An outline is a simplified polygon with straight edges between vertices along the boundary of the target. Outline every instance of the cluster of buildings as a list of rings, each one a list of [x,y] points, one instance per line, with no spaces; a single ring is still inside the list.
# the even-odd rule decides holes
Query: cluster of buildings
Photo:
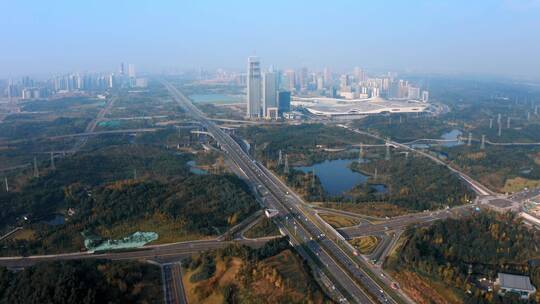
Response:
[[[341,116],[397,113],[423,112],[428,108],[429,92],[419,86],[414,85],[403,79],[398,79],[396,73],[390,73],[377,77],[370,77],[360,68],[355,68],[353,73],[342,74],[337,77],[326,68],[320,72],[310,72],[306,67],[297,71],[290,69],[282,71],[277,71],[271,68],[262,72],[259,57],[249,57],[246,78],[240,78],[239,83],[247,85],[247,117],[252,119],[257,118],[273,119],[286,116],[291,108],[291,104],[304,109],[312,115],[325,116]],[[231,76],[222,74],[223,79]]]
[[[260,60],[256,57],[248,57],[248,67],[246,80],[247,90],[247,111],[246,116],[250,118],[259,118],[276,119],[285,113],[290,111],[291,91],[280,90],[279,79],[278,73],[270,69],[265,72],[261,72]]]
[[[16,99],[24,99],[22,100],[49,98],[60,94],[60,96],[81,93],[101,92],[107,90],[115,88],[124,88],[147,87],[147,78],[137,78],[134,64],[130,64],[126,67],[123,63],[120,66],[118,73],[73,73],[55,76],[49,79],[40,81],[33,79],[28,76],[22,77],[17,83],[10,79],[6,85],[4,94],[9,100]]]

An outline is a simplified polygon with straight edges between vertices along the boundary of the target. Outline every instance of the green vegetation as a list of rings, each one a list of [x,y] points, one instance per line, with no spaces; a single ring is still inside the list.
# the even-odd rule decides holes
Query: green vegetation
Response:
[[[20,304],[33,303],[85,303],[89,304],[112,303],[161,303],[163,298],[162,292],[160,268],[156,266],[134,262],[126,262],[98,260],[77,260],[60,262],[42,263],[25,269],[20,272],[14,273],[4,268],[0,268],[0,303]]]
[[[195,303],[324,303],[329,302],[320,290],[316,282],[310,275],[310,271],[301,258],[294,253],[289,246],[286,238],[270,241],[261,249],[254,249],[244,246],[233,246],[194,256],[183,263],[185,267],[184,283],[188,297],[188,301]]]
[[[373,183],[381,183],[387,185],[387,193],[378,193],[367,183],[351,192],[353,202],[359,203],[364,202],[371,202],[377,200],[383,200],[389,203],[406,209],[419,211],[463,204],[471,200],[474,194],[457,176],[445,167],[420,156],[399,157],[395,154],[390,160],[376,159],[361,163],[355,162],[351,165],[351,169],[368,174],[372,176],[377,168],[377,179]]]
[[[515,298],[502,299],[494,292],[489,291],[479,283],[479,279],[484,277],[493,280],[499,272],[516,273],[530,276],[533,285],[540,286],[540,268],[528,262],[538,257],[540,253],[537,245],[540,240],[540,233],[527,227],[513,214],[478,213],[475,216],[459,220],[451,219],[436,222],[429,227],[413,228],[408,229],[405,236],[407,240],[394,258],[389,260],[386,266],[397,273],[406,274],[408,278],[415,277],[424,281],[420,284],[403,282],[407,288],[414,289],[414,285],[437,284],[446,286],[448,292],[452,291],[457,298],[466,303],[514,303]],[[430,300],[434,301],[437,295],[431,294]],[[417,294],[421,295],[422,291],[416,290]]]
[[[58,112],[77,111],[86,110],[97,107],[105,105],[105,101],[99,99],[83,97],[68,97],[66,98],[57,99],[53,100],[45,100],[29,101],[24,103],[22,107],[22,111],[37,112]]]
[[[332,214],[326,214],[322,213],[324,214],[320,214],[320,217],[334,228],[340,228],[354,226],[359,224],[360,222],[359,220],[351,217],[343,216]]]
[[[303,124],[300,125],[251,126],[239,129],[239,136],[246,139],[254,149],[254,155],[259,159],[267,162],[271,168],[276,167],[280,149],[283,154],[288,154],[290,166],[309,165],[328,159],[349,158],[357,156],[355,152],[351,152],[346,150],[343,152],[329,152],[324,150],[324,148],[347,148],[354,144],[365,143],[378,143],[373,139],[339,127],[323,125],[324,124]]]
[[[21,224],[34,231],[34,239],[12,239],[3,242],[1,254],[28,254],[80,250],[83,246],[81,233],[116,239],[140,231],[153,231],[159,234],[158,242],[170,242],[204,237],[219,234],[236,224],[257,209],[257,205],[244,182],[232,175],[192,175],[186,163],[192,157],[162,148],[139,145],[125,145],[109,147],[79,154],[57,162],[55,170],[42,171],[42,176],[23,184],[16,192],[0,192],[0,222],[3,226]],[[76,213],[69,217],[64,225],[52,226],[41,223],[41,219],[53,213],[67,214],[69,208]],[[21,215],[27,215],[31,220],[26,222],[21,219]],[[137,179],[133,179],[136,170]]]
[[[515,187],[511,188],[505,187],[508,181],[516,178],[520,178],[540,182],[540,165],[536,160],[540,152],[540,147],[525,147],[513,146],[509,147],[497,146],[488,146],[483,151],[478,147],[469,147],[465,145],[447,150],[447,152],[452,163],[477,179],[485,185],[494,190],[505,192],[509,190],[522,190]]]
[[[379,244],[380,240],[378,237],[374,236],[364,236],[366,237],[361,237],[353,239],[349,242],[362,254],[370,254],[374,251],[378,244]]]
[[[80,133],[84,131],[90,119],[86,118],[73,118],[61,117],[50,121],[21,121],[19,120],[0,123],[0,139],[10,140],[35,138],[49,136],[63,135],[67,134]]]
[[[535,160],[540,150],[537,146],[496,146],[486,143],[485,150],[480,150],[480,142],[483,134],[489,142],[508,143],[516,142],[523,143],[540,142],[540,115],[534,114],[534,108],[540,95],[538,88],[526,84],[502,83],[472,79],[462,80],[450,78],[433,77],[430,81],[430,92],[433,99],[446,105],[450,110],[434,117],[418,117],[411,115],[374,116],[355,122],[356,127],[362,128],[400,142],[406,142],[421,138],[439,138],[443,134],[454,129],[461,130],[466,138],[471,131],[474,144],[470,147],[466,145],[447,147],[433,145],[428,149],[448,156],[448,160],[493,190],[503,192],[518,191],[529,185],[535,185],[540,182],[540,166]],[[498,134],[498,118],[501,114],[501,135]],[[516,178],[520,178],[519,183],[507,184]],[[510,117],[510,126],[506,125]]]
[[[262,218],[262,219],[247,231],[244,234],[245,237],[250,238],[257,238],[271,236],[276,236],[280,235],[279,229],[277,227],[269,218],[265,217]]]

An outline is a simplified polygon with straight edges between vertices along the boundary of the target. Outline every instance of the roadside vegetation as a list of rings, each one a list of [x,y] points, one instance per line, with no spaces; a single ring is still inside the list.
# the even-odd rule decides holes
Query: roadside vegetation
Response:
[[[310,273],[309,269],[302,259],[291,249],[286,238],[270,241],[260,249],[254,249],[244,246],[233,246],[193,256],[184,262],[185,266],[183,280],[189,303],[330,303]]]
[[[365,255],[373,253],[380,241],[379,237],[373,236],[364,236],[362,237],[356,238],[349,241],[351,245],[355,247],[359,252],[360,254],[364,254]]]
[[[359,224],[360,222],[359,220],[351,217],[325,213],[320,213],[320,217],[330,225],[335,228],[340,228],[354,226]]]
[[[273,221],[265,216],[263,218],[252,227],[244,233],[244,236],[248,238],[256,238],[274,236],[279,236],[280,232],[276,225],[272,222]]]

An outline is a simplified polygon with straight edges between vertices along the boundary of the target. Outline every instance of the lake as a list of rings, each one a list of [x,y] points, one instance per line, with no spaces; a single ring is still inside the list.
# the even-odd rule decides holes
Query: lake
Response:
[[[351,163],[356,160],[348,160],[340,159],[338,160],[329,160],[309,166],[299,167],[295,167],[295,169],[303,171],[305,173],[310,173],[314,170],[320,181],[326,193],[332,196],[336,196],[341,195],[358,185],[367,182],[368,176],[352,171],[349,167]]]
[[[244,101],[244,97],[239,95],[214,94],[195,94],[188,96],[196,103],[205,103],[222,104],[239,103]]]

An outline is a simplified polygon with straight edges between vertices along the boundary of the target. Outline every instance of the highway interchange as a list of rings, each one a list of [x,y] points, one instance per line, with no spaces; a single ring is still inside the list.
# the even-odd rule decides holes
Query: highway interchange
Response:
[[[380,279],[374,274],[369,272],[367,263],[362,259],[354,256],[354,251],[337,231],[318,218],[315,211],[307,207],[291,190],[259,163],[254,160],[228,135],[212,122],[199,110],[185,96],[169,83],[163,82],[175,100],[189,113],[210,133],[227,156],[235,163],[245,176],[263,197],[266,207],[279,210],[280,215],[276,222],[281,231],[289,236],[292,243],[306,259],[316,259],[314,263],[320,265],[348,300],[355,303],[402,303],[407,301],[392,290]]]

